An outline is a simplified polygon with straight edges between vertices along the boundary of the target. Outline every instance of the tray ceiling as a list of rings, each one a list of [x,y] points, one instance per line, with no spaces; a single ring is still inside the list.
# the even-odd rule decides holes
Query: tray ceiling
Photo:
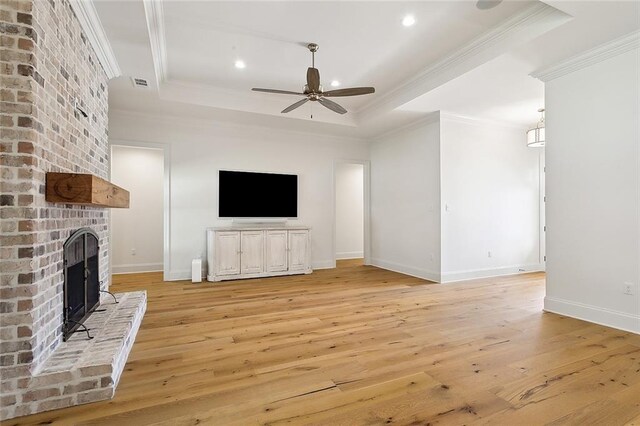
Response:
[[[363,134],[381,131],[437,110],[504,120],[520,126],[536,118],[536,108],[543,105],[543,84],[529,76],[536,66],[547,65],[545,59],[567,56],[583,46],[591,47],[598,37],[588,33],[599,15],[607,17],[607,24],[598,29],[608,37],[633,29],[629,17],[638,8],[635,2],[573,2],[505,1],[491,10],[479,10],[472,1],[423,2],[379,1],[325,2],[293,1],[283,2],[130,0],[126,1],[96,1],[95,6],[124,75],[110,83],[110,101],[117,110],[174,110],[177,115],[200,108],[199,116],[229,116],[224,111],[256,118],[257,113],[279,126],[295,120],[314,121],[314,130],[322,123],[354,133],[353,129],[362,129]],[[350,112],[342,117],[311,102],[288,115],[279,114],[281,110],[299,98],[251,92],[251,87],[265,87],[296,91],[303,86],[311,57],[305,46],[310,41],[321,45],[315,59],[326,91],[332,80],[340,81],[340,87],[375,86],[377,94],[338,100]],[[130,83],[131,76],[149,79],[151,90],[135,89]],[[413,26],[403,27],[402,20],[407,14],[416,18]],[[241,59],[247,67],[239,69],[233,65]],[[566,32],[566,28],[574,28],[576,34]]]

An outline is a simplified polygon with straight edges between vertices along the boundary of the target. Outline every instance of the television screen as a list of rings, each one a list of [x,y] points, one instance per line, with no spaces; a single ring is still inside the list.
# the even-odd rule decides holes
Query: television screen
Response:
[[[297,218],[298,175],[247,172],[219,170],[219,212],[218,216],[222,218]]]

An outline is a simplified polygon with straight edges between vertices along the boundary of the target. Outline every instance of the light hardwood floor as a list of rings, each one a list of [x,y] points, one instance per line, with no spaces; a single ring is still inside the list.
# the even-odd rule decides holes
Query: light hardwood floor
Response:
[[[543,313],[544,275],[539,273],[440,285],[346,260],[339,269],[315,271],[313,275],[217,283],[163,282],[159,273],[114,276],[112,291],[149,290],[148,310],[113,400],[45,413],[5,422],[9,424],[61,423],[66,424],[167,425],[200,424],[222,425],[287,424],[391,424],[436,425],[488,424],[499,425],[572,424],[640,425],[640,336],[549,313]]]

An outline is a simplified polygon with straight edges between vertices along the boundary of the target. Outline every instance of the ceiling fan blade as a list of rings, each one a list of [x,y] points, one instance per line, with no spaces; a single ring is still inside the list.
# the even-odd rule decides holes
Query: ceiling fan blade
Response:
[[[340,114],[344,114],[348,111],[338,104],[330,100],[322,98],[318,98],[318,102],[327,108],[335,112]]]
[[[307,71],[307,85],[309,89],[310,92],[319,92],[320,80],[319,72],[317,68],[309,67]]]
[[[253,91],[269,93],[284,94],[300,95],[304,95],[303,93],[281,90],[273,89],[255,88],[250,89]]]
[[[295,103],[284,109],[281,113],[287,113],[299,107],[305,103],[308,102],[309,98],[305,98]]]
[[[347,88],[334,90],[323,92],[323,96],[328,97],[349,96],[353,96],[369,94],[376,92],[374,87],[356,87],[354,88]]]

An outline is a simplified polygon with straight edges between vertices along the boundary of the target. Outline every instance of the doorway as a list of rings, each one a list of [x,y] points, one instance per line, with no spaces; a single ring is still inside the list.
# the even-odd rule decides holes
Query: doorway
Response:
[[[163,148],[144,144],[136,146],[111,144],[111,181],[130,191],[130,207],[126,209],[112,209],[110,218],[111,224],[110,230],[111,238],[110,246],[111,274],[150,272],[163,272],[163,279],[167,278],[168,231],[167,184],[167,153]]]
[[[335,237],[334,252],[337,265],[343,265],[368,264],[368,222],[369,218],[368,211],[368,176],[369,168],[367,162],[345,162],[336,162],[334,170],[335,194]]]

